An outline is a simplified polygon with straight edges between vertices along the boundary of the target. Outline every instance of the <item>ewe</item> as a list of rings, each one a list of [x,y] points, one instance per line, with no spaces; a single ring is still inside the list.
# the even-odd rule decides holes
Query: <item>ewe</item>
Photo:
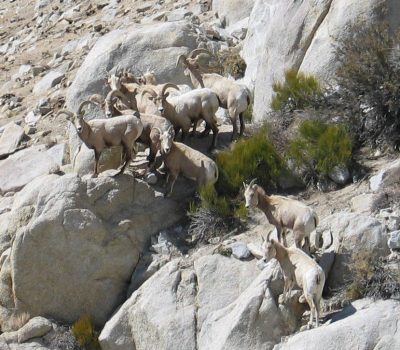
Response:
[[[262,210],[265,214],[270,224],[275,225],[277,232],[279,241],[281,242],[281,234],[282,232],[284,246],[287,246],[285,228],[293,230],[295,244],[297,248],[301,248],[302,241],[304,238],[304,250],[309,253],[310,245],[310,233],[315,229],[318,224],[318,217],[315,211],[311,208],[296,200],[281,196],[274,195],[268,196],[262,188],[255,183],[256,179],[253,179],[249,185],[243,184],[245,189],[245,196],[246,208],[252,207],[256,207]]]
[[[200,152],[189,147],[181,143],[173,141],[175,134],[174,129],[172,126],[166,131],[162,132],[158,130],[159,143],[161,153],[164,157],[164,161],[165,165],[169,171],[167,179],[166,191],[165,196],[169,196],[172,192],[174,184],[179,174],[183,174],[184,176],[197,182],[198,187],[215,184],[218,178],[218,168],[215,162]]]
[[[206,53],[211,56],[213,55],[206,49],[195,49],[187,57],[184,55],[180,55],[177,60],[177,65],[181,62],[186,66],[185,73],[186,74],[190,75],[193,86],[197,88],[209,88],[218,95],[220,107],[228,110],[229,115],[233,126],[232,140],[237,136],[237,122],[238,116],[240,121],[240,136],[243,134],[245,127],[243,112],[246,111],[250,103],[250,92],[248,88],[232,80],[215,73],[202,73],[199,69],[200,67],[195,57],[200,53]]]
[[[267,240],[263,242],[263,251],[265,260],[268,261],[274,258],[278,260],[284,275],[284,279],[283,302],[285,303],[295,283],[303,290],[303,294],[299,300],[302,304],[306,300],[311,310],[310,319],[308,326],[312,328],[313,322],[313,317],[315,316],[317,328],[319,324],[320,302],[322,297],[322,293],[325,281],[325,275],[323,269],[310,257],[300,249],[293,247],[287,248],[273,239],[269,239],[269,234]]]

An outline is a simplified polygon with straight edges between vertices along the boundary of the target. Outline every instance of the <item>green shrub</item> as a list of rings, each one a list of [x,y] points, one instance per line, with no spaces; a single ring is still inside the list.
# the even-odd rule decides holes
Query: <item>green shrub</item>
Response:
[[[273,91],[276,93],[272,100],[271,106],[273,110],[277,111],[303,109],[314,104],[316,100],[322,96],[322,89],[316,77],[308,76],[300,72],[298,72],[294,69],[290,69],[285,72],[285,81],[282,83],[278,82],[273,84]]]
[[[100,346],[98,340],[98,335],[94,328],[90,315],[82,315],[79,320],[74,323],[72,327],[72,333],[78,342],[80,346],[88,350],[100,350]]]
[[[383,143],[399,146],[400,139],[400,35],[392,32],[387,24],[374,24],[368,25],[362,23],[353,26],[348,32],[353,34],[341,40],[336,50],[336,57],[339,64],[337,71],[338,92],[340,96],[338,107],[348,116],[353,132],[360,144],[376,145]]]
[[[352,153],[352,139],[344,126],[338,125],[329,125],[316,120],[307,120],[302,123],[299,128],[299,136],[290,143],[288,151],[288,158],[294,160],[297,167],[303,168],[315,175],[327,175],[336,165],[347,165],[351,159]]]
[[[278,178],[283,168],[283,163],[273,146],[268,137],[267,129],[264,127],[254,135],[247,139],[243,139],[234,145],[233,149],[219,153],[216,160],[219,170],[219,179],[216,185],[217,193],[227,195],[233,198],[239,193],[243,182],[248,181],[254,178],[258,178],[258,183],[265,188],[277,187]]]

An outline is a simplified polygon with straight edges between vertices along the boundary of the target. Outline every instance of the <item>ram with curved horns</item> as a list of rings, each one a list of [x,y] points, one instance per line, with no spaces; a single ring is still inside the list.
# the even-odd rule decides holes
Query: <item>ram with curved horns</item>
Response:
[[[80,105],[76,114],[66,110],[59,111],[57,115],[62,114],[66,114],[68,119],[74,126],[79,137],[88,148],[94,150],[95,154],[95,164],[93,177],[97,177],[98,173],[98,164],[101,153],[105,148],[122,145],[123,149],[125,161],[118,174],[122,174],[132,157],[132,150],[135,150],[135,143],[142,133],[143,127],[141,120],[135,115],[124,115],[109,119],[96,119],[88,121],[84,120],[84,112],[83,108],[87,105],[94,103],[90,101],[83,101]]]

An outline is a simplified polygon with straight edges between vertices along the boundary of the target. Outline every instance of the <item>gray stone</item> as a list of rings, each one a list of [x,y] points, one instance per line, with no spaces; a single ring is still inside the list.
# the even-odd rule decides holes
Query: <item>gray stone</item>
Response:
[[[33,89],[33,93],[36,95],[43,95],[47,93],[50,89],[62,81],[62,79],[66,76],[62,73],[57,71],[51,71],[45,75],[38,83],[36,83]]]
[[[330,248],[327,254],[331,251],[335,252],[334,262],[331,255],[328,260],[332,263],[332,266],[323,266],[324,270],[327,276],[326,285],[332,288],[336,288],[340,286],[351,277],[348,266],[352,254],[359,252],[369,252],[375,256],[386,256],[389,252],[387,245],[387,238],[385,226],[377,220],[369,216],[360,214],[342,212],[344,213],[336,213],[325,218],[319,223],[318,228],[322,235],[324,244],[323,249],[330,244]],[[331,246],[330,231],[334,240]],[[311,240],[313,241],[312,235]]]
[[[0,137],[0,159],[4,158],[13,153],[17,150],[18,146],[22,139],[24,135],[24,131],[22,127],[12,122],[5,126],[4,130]]]
[[[5,258],[0,273],[0,305],[9,310],[24,311],[33,316],[44,315],[63,322],[73,323],[84,313],[90,314],[97,326],[103,325],[117,306],[124,302],[128,286],[127,282],[131,277],[140,254],[150,236],[161,229],[175,223],[180,217],[181,213],[174,202],[157,195],[148,185],[129,176],[123,175],[116,178],[106,177],[84,180],[73,174],[62,176],[51,175],[36,179],[16,195],[7,228],[9,235],[14,236],[12,244],[12,254]]]
[[[38,316],[40,317],[35,317],[29,320],[23,327],[18,330],[18,342],[23,343],[33,338],[38,338],[43,336],[53,329],[53,326],[51,322],[45,318]]]
[[[381,170],[380,170],[378,174],[370,178],[370,187],[372,191],[379,191],[386,187],[396,183],[400,183],[400,160],[397,160],[387,165]]]
[[[4,193],[12,191],[17,191],[24,187],[28,183],[37,177],[47,174],[52,170],[62,165],[62,161],[64,154],[65,144],[59,144],[47,150],[44,145],[33,146],[18,152],[8,157],[7,159],[0,161],[0,193]]]
[[[189,83],[189,78],[184,75],[182,66],[176,67],[176,58],[181,54],[186,54],[197,46],[197,34],[193,26],[184,22],[172,22],[170,23],[156,23],[136,25],[126,30],[115,30],[107,34],[97,41],[78,71],[75,79],[68,91],[67,100],[67,105],[70,110],[76,111],[80,103],[89,95],[96,93],[106,95],[108,89],[104,82],[107,72],[119,65],[123,67],[133,67],[144,72],[148,69],[154,70],[159,83],[167,82],[182,83]]]
[[[399,231],[394,231],[390,233],[390,237],[388,241],[388,247],[391,249],[400,249],[400,231],[398,230]]]
[[[379,300],[375,302],[367,299],[363,299],[354,302],[340,311],[336,313],[322,326],[318,328],[302,332],[292,336],[286,341],[275,346],[273,350],[332,350],[341,349],[345,350],[362,349],[372,349],[390,350],[400,348],[400,330],[398,326],[400,319],[400,302],[393,300]]]
[[[232,256],[233,256],[238,259],[247,259],[250,255],[251,254],[248,248],[246,243],[242,242],[235,242],[229,245],[232,250]]]
[[[242,54],[246,61],[247,67],[245,81],[255,87],[253,112],[255,121],[260,121],[267,117],[273,95],[273,83],[282,82],[286,69],[295,68],[305,73],[316,75],[324,84],[333,81],[337,67],[337,61],[335,61],[335,48],[340,40],[351,35],[349,28],[356,22],[361,22],[373,23],[382,19],[382,11],[385,6],[394,6],[391,1],[361,0],[325,0],[316,2],[312,0],[303,1],[281,0],[273,0],[267,1],[257,0],[250,16],[248,33]],[[399,24],[398,16],[395,16],[396,11],[387,11],[386,19],[393,18],[393,27]]]
[[[348,183],[350,179],[350,173],[347,167],[345,166],[335,166],[329,173],[328,175],[331,180],[340,185],[344,185]]]
[[[243,19],[249,16],[251,12],[255,2],[255,0],[212,0],[212,10],[218,13],[219,17],[225,17],[226,25],[230,25],[235,23],[242,19]]]

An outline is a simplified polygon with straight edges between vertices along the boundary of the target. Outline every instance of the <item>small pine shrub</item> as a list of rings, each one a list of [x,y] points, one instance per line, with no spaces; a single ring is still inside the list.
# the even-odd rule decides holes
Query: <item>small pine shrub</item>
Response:
[[[222,70],[222,75],[227,76],[231,76],[235,79],[239,79],[243,77],[245,73],[246,69],[246,63],[239,53],[238,49],[233,48],[228,50],[220,51],[218,54],[218,58],[221,64]]]
[[[248,139],[243,139],[234,145],[233,149],[219,153],[216,160],[219,170],[219,179],[216,185],[217,193],[227,195],[233,198],[237,196],[242,186],[243,182],[248,181],[254,178],[258,178],[258,183],[265,188],[277,188],[278,178],[283,168],[283,161],[277,153],[269,139],[267,129],[264,127]]]
[[[399,146],[400,142],[400,32],[393,33],[387,24],[373,24],[369,26],[362,23],[353,26],[348,32],[353,34],[339,41],[336,51],[336,59],[338,63],[337,75],[338,91],[340,98],[337,108],[342,110],[349,119],[353,134],[357,136],[357,140],[361,145],[365,144],[373,146],[384,144]]]
[[[307,120],[302,123],[299,128],[299,136],[290,143],[288,151],[288,158],[294,160],[297,167],[305,169],[311,177],[328,174],[335,166],[348,164],[352,156],[352,139],[344,126],[340,125],[331,125],[315,120]]]
[[[400,281],[393,271],[387,267],[386,262],[383,258],[375,257],[370,251],[361,251],[363,252],[354,253],[351,257],[350,263],[348,265],[352,276],[351,281],[347,286],[346,291],[346,298],[351,301],[365,297],[370,297],[376,299],[400,298]]]
[[[288,110],[292,111],[296,109],[303,109],[316,103],[316,102],[322,95],[322,89],[317,79],[313,76],[308,76],[303,73],[298,72],[294,69],[290,69],[285,72],[285,81],[282,83],[278,82],[273,84],[273,91],[276,93],[271,102],[271,106],[274,111],[283,111]]]
[[[72,327],[72,332],[74,336],[78,342],[80,346],[88,350],[101,350],[98,340],[98,335],[94,327],[90,315],[82,315],[79,320],[74,323]]]

